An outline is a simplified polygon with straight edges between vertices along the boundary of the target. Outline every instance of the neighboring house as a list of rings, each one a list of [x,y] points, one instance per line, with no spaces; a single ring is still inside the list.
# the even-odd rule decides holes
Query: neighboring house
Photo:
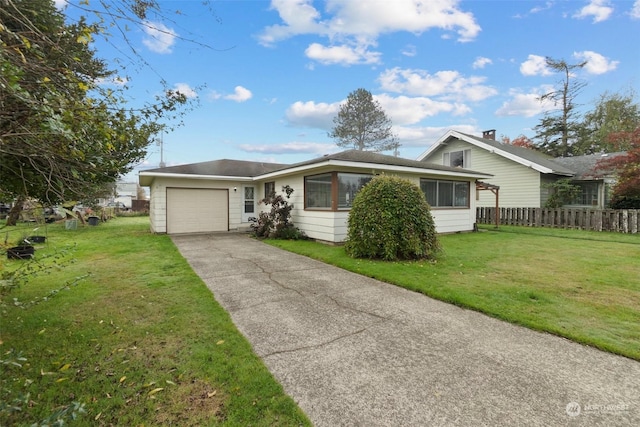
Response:
[[[294,189],[290,202],[294,205],[292,216],[293,224],[312,238],[332,242],[343,242],[347,235],[347,220],[350,208],[357,191],[375,175],[384,174],[399,176],[410,180],[422,188],[430,204],[438,232],[470,231],[475,227],[475,197],[476,179],[491,179],[491,175],[470,170],[431,164],[365,151],[350,150],[291,165],[231,160],[221,160],[149,170],[139,173],[139,185],[150,187],[150,219],[152,232],[173,234],[184,233],[199,233],[245,229],[249,227],[251,217],[256,217],[259,211],[267,211],[271,207],[257,203],[273,190],[280,193],[283,186],[288,185]]]
[[[594,207],[605,207],[608,200],[607,189],[613,179],[609,176],[604,178],[594,176],[592,171],[600,155],[565,158],[554,158],[534,150],[502,143],[495,140],[495,130],[483,132],[483,138],[451,130],[444,135],[433,145],[418,157],[419,161],[462,168],[467,168],[492,174],[494,176],[486,182],[499,187],[499,207],[544,207],[550,192],[546,185],[563,178],[570,178],[584,190],[574,202],[571,206]],[[494,207],[496,203],[495,196],[489,191],[479,191],[476,196],[478,207]]]
[[[599,161],[606,158],[611,158],[627,154],[623,152],[616,153],[598,154],[560,158],[553,159],[555,162],[575,172],[575,174],[572,178],[573,184],[580,187],[580,192],[576,198],[566,205],[570,207],[595,207],[600,208],[607,207],[609,203],[612,186],[615,184],[616,180],[611,171],[595,171]]]

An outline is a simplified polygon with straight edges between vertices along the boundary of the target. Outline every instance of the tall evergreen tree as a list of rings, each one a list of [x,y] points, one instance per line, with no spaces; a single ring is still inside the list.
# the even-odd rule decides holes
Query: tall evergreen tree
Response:
[[[359,88],[348,95],[346,102],[342,104],[337,116],[333,120],[334,126],[329,136],[337,140],[336,144],[341,147],[350,147],[360,150],[380,151],[397,150],[400,144],[392,131],[392,123],[380,105],[378,101],[374,100],[372,94],[365,89]]]
[[[542,151],[555,157],[564,157],[573,155],[573,145],[579,139],[580,129],[580,122],[577,118],[575,99],[587,83],[575,79],[574,71],[582,68],[586,65],[586,61],[576,64],[568,64],[564,59],[558,60],[547,57],[546,62],[547,67],[556,72],[562,73],[563,76],[556,89],[539,97],[540,102],[553,102],[557,109],[546,113],[539,123],[534,129],[536,133],[535,138],[537,147]]]

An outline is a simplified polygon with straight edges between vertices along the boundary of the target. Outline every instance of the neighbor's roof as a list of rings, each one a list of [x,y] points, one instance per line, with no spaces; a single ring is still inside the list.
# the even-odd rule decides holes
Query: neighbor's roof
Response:
[[[556,162],[554,158],[543,153],[526,148],[503,143],[490,139],[480,137],[456,131],[450,130],[425,152],[417,158],[423,161],[439,147],[446,144],[452,139],[458,139],[479,147],[538,171],[542,173],[571,176],[575,175],[574,171],[561,164]]]
[[[626,154],[626,152],[617,152],[615,153],[596,154],[579,156],[559,158],[554,159],[555,162],[575,172],[575,179],[583,180],[594,179],[599,174],[595,171],[598,161],[608,158],[614,158]],[[601,175],[606,175],[609,171],[604,170],[599,173]]]

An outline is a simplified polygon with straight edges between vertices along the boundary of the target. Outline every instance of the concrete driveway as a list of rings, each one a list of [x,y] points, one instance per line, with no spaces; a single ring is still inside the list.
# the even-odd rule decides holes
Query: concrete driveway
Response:
[[[640,363],[577,344],[564,339],[516,326],[269,246],[239,233],[173,237],[174,242],[196,272],[205,282],[285,390],[299,405],[316,426],[552,426],[565,425],[612,426],[640,426]]]

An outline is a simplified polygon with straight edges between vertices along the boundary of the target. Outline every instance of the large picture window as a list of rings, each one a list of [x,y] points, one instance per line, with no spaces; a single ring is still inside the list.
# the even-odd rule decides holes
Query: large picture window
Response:
[[[357,192],[374,177],[370,174],[342,173],[334,172],[323,174],[304,177],[305,185],[305,208],[312,209],[325,209],[329,210],[350,209]]]
[[[338,183],[338,208],[340,209],[351,208],[354,198],[361,188],[372,179],[372,175],[367,174],[337,173]]]
[[[332,173],[317,175],[305,177],[305,208],[332,209]]]
[[[425,196],[427,201],[431,207],[444,207],[467,208],[469,207],[470,182],[424,179],[420,179],[420,186]]]

